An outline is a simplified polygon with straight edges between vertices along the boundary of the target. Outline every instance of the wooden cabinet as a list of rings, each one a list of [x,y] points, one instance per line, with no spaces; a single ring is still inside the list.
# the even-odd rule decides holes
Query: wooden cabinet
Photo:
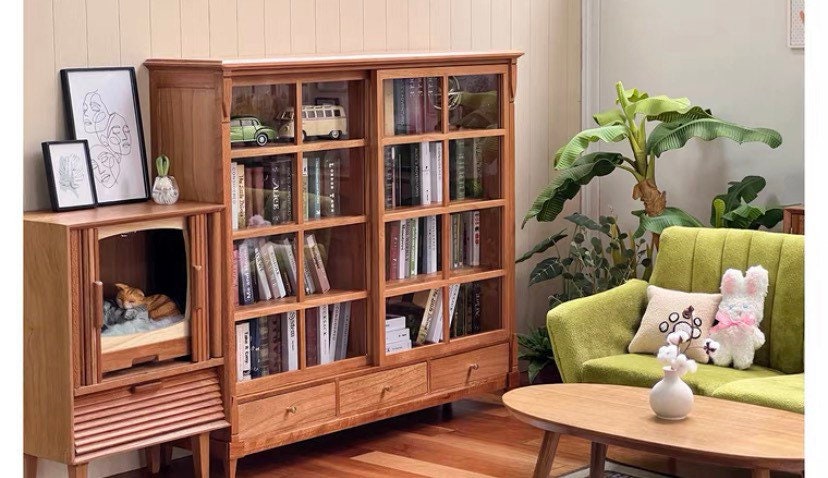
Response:
[[[142,203],[63,213],[33,212],[24,215],[24,451],[32,464],[37,456],[67,463],[76,474],[85,473],[86,463],[93,458],[201,434],[205,440],[210,431],[228,426],[222,396],[219,370],[223,360],[221,348],[210,346],[220,338],[220,312],[210,307],[209,289],[219,285],[211,263],[220,268],[220,258],[209,251],[217,239],[208,233],[211,224],[221,221],[221,204],[182,202],[170,207]],[[150,293],[164,293],[176,304],[177,310],[163,317],[134,315],[104,313],[113,311],[119,282]]]
[[[792,234],[805,234],[805,210],[804,205],[787,206],[783,210],[783,225],[782,232]]]
[[[211,251],[221,257],[222,281],[216,293],[221,299],[224,369],[222,382],[229,404],[231,429],[215,433],[213,443],[233,477],[237,458],[262,450],[517,383],[518,373],[514,337],[514,103],[518,52],[362,55],[251,60],[148,60],[153,155],[168,154],[184,199],[222,203],[225,213],[215,232],[223,238]],[[384,320],[400,299],[414,294],[439,296],[441,322],[409,351],[386,352]],[[411,270],[393,269],[395,231],[403,224],[427,224],[430,258],[411,262]],[[417,201],[402,193],[389,159],[411,154],[430,157],[428,191],[417,192]],[[253,289],[244,269],[271,254],[294,265],[281,285]],[[269,348],[267,357],[248,347],[256,336],[296,336],[295,356]],[[349,326],[348,340],[335,344],[320,338],[330,316],[343,317]],[[480,245],[475,254],[458,252],[458,238],[467,236]],[[264,269],[259,282],[271,280]],[[457,321],[458,311],[470,311]]]

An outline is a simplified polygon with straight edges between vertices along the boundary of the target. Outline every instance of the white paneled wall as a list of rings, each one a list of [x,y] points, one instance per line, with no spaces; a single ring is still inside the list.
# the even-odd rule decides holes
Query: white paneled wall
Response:
[[[26,0],[24,8],[24,192],[24,207],[29,210],[49,207],[40,142],[66,138],[58,70],[68,67],[131,65],[137,68],[144,123],[148,125],[148,80],[141,62],[150,57],[257,57],[300,54],[348,52],[518,49],[527,53],[518,61],[518,96],[516,102],[516,246],[519,254],[544,236],[560,230],[560,226],[531,224],[521,231],[520,219],[552,172],[548,159],[553,150],[577,130],[580,123],[580,2],[576,0]],[[531,264],[521,264],[517,270],[517,318],[520,330],[543,323],[548,290],[525,288]],[[126,458],[93,463],[91,475],[100,476],[134,466],[138,460],[133,453]],[[57,468],[47,466],[39,476],[50,476]]]

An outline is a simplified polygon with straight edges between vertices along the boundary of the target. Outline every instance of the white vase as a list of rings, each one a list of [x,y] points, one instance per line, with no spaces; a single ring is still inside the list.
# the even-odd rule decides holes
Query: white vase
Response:
[[[693,393],[689,386],[682,380],[677,371],[673,370],[668,366],[663,367],[665,377],[652,388],[649,397],[650,406],[659,418],[670,420],[680,420],[685,418],[692,410],[694,398]]]

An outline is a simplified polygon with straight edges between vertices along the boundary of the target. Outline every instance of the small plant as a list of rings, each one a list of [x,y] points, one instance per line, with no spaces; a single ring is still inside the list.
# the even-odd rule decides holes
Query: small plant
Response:
[[[682,376],[687,373],[694,373],[697,369],[697,363],[692,359],[688,359],[685,354],[691,348],[702,348],[709,357],[714,356],[720,344],[709,338],[705,339],[702,346],[692,345],[693,341],[701,336],[701,330],[692,317],[694,308],[690,306],[682,312],[682,315],[688,322],[690,330],[675,330],[667,335],[667,345],[660,347],[657,357],[660,362]]]
[[[529,285],[557,279],[561,280],[560,291],[549,297],[550,308],[572,299],[589,296],[619,286],[631,278],[640,277],[647,280],[651,272],[653,251],[643,238],[636,240],[625,233],[621,233],[613,216],[601,216],[597,222],[582,214],[576,213],[564,218],[575,225],[568,248],[562,250],[560,243],[569,236],[565,230],[546,239],[518,259],[517,263],[527,260],[536,254],[542,253],[554,247],[555,254],[541,261],[535,266],[530,275]]]
[[[714,228],[758,229],[763,226],[769,229],[777,225],[783,218],[783,212],[781,208],[764,208],[750,204],[766,186],[766,180],[760,176],[746,176],[740,181],[730,181],[727,193],[718,195],[712,200],[710,223]]]
[[[534,383],[539,373],[547,366],[551,364],[554,365],[554,357],[551,342],[546,327],[538,327],[528,334],[517,334],[517,339],[520,350],[518,354],[518,359],[528,361],[528,378],[530,383]]]

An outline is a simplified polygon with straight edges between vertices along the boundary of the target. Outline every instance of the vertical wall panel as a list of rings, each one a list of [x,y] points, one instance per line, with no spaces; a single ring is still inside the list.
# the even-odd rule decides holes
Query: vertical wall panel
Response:
[[[511,40],[511,4],[510,0],[491,0],[491,48],[496,49],[506,49],[510,48]]]
[[[204,58],[210,56],[210,38],[209,7],[208,0],[180,0],[181,12],[181,32],[182,56],[188,58]]]
[[[316,39],[316,51],[319,53],[333,53],[340,52],[340,23],[339,0],[316,0],[316,21],[315,25]]]
[[[451,3],[445,0],[430,0],[429,16],[430,18],[429,26],[430,32],[430,49],[433,51],[446,51],[451,49],[451,32],[452,28],[451,17]]]
[[[118,2],[110,0],[87,0],[86,8],[88,25],[93,28],[87,28],[88,62],[90,66],[111,66],[120,64],[120,42]]]
[[[430,4],[429,0],[409,0],[408,9],[409,50],[416,51],[428,51],[430,48],[430,14],[429,10]]]
[[[291,52],[291,4],[290,0],[267,0],[264,5],[265,11],[265,52],[267,56],[274,56],[288,54]]]
[[[471,14],[471,35],[472,41],[471,48],[474,50],[487,50],[491,49],[492,32],[492,7],[491,0],[476,0],[472,3]]]
[[[237,24],[239,57],[263,57],[265,53],[265,13],[264,0],[238,0],[237,7],[238,26]]]
[[[408,16],[408,0],[387,0],[386,24],[387,26],[387,49],[390,51],[403,51],[408,50],[409,31]]]
[[[316,52],[316,47],[315,2],[310,0],[291,0],[291,50],[293,54],[312,53]]]
[[[86,9],[84,0],[53,0],[54,22],[53,20],[54,36],[55,64],[58,69],[68,67],[85,67],[88,63],[86,25]]]
[[[363,50],[364,40],[363,36],[364,26],[364,7],[363,0],[340,0],[340,47],[342,52],[359,52]]]
[[[235,0],[209,0],[209,33],[210,57],[223,57],[234,58],[238,56],[238,39],[237,6]]]
[[[181,31],[180,4],[179,0],[151,0],[150,4],[151,24],[151,47],[153,56],[162,57],[181,57]]]
[[[150,17],[150,0],[119,0],[121,61],[122,65],[135,67],[138,84],[139,98],[147,151],[150,151],[151,142],[149,93],[148,70],[141,65],[145,59],[151,56]]]
[[[472,46],[471,37],[471,18],[472,4],[471,0],[450,0],[451,8],[451,50],[470,50]]]
[[[386,50],[386,0],[364,0],[363,8],[364,10],[364,51],[382,51]]]

